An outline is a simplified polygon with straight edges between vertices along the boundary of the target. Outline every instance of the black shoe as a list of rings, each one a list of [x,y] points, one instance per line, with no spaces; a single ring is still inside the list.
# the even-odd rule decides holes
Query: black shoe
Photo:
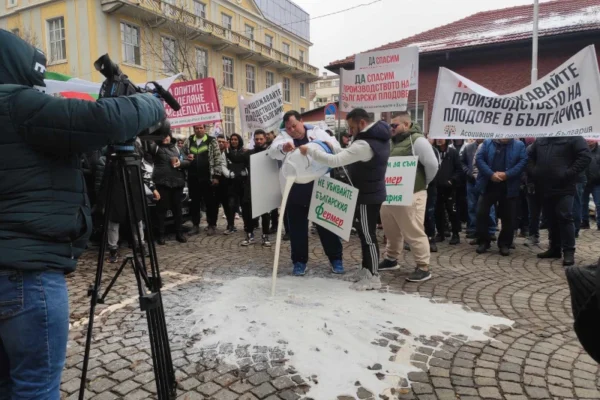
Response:
[[[487,252],[491,247],[490,243],[481,243],[476,250],[477,254],[483,254]]]
[[[116,249],[111,249],[109,252],[109,257],[108,262],[111,263],[117,263],[118,261],[118,254]]]
[[[528,230],[521,230],[519,235],[520,236],[518,237],[525,238],[529,237],[529,233]]]
[[[160,245],[165,245],[166,243],[164,235],[160,235],[157,240],[157,244]]]
[[[466,235],[466,239],[475,239],[477,238],[477,234],[475,233],[469,233]]]
[[[454,233],[456,234],[453,234],[451,239],[449,243],[451,245],[456,245],[460,243],[460,237],[458,233]]]
[[[176,236],[176,240],[180,243],[187,243],[187,238],[181,233],[177,233]]]
[[[430,252],[433,253],[437,253],[438,251],[437,245],[434,239],[429,241],[430,247]]]
[[[192,229],[191,233],[196,235],[199,234],[200,234],[200,226],[198,225],[194,225]]]
[[[478,245],[478,241],[479,243],[478,239],[473,239],[468,242],[470,246],[471,245]]]
[[[407,251],[411,251],[410,245],[408,243],[404,243],[404,250]]]
[[[575,252],[565,252],[564,255],[563,262],[563,266],[572,266],[575,264],[574,253]]]
[[[580,227],[580,229],[582,229],[586,230],[590,229],[590,224],[588,223],[582,223]]]
[[[447,237],[451,237],[452,235],[453,234],[449,231],[444,231],[444,236]]]
[[[508,247],[504,246],[501,246],[499,250],[500,254],[505,257],[510,255],[510,249]]]
[[[553,249],[552,248],[542,253],[537,254],[537,258],[542,259],[558,259],[562,258],[562,254],[561,250]]]
[[[285,233],[283,236],[283,241],[288,241],[290,240],[290,236],[289,233]]]
[[[443,235],[439,235],[439,234],[435,236],[435,242],[437,243],[446,241],[445,240],[445,236]]]
[[[400,268],[400,267],[397,262],[397,260],[390,260],[384,257],[383,261],[380,262],[378,267],[379,271],[385,271],[396,270]]]
[[[426,281],[432,278],[432,274],[428,271],[424,271],[421,269],[417,267],[414,272],[409,275],[406,279],[407,281],[412,282],[421,282]]]

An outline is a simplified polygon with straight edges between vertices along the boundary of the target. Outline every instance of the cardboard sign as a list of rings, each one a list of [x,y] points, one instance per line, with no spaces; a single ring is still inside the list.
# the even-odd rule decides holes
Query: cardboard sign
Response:
[[[592,44],[581,51],[543,78],[522,90],[506,95],[498,95],[458,74],[444,68],[440,68],[430,129],[430,138],[471,139],[507,139],[529,137],[583,136],[590,138],[600,138],[600,78],[595,49]]]
[[[282,204],[282,196],[279,178],[279,170],[277,161],[267,156],[267,152],[265,151],[250,156],[251,201],[252,203],[252,217],[256,218],[277,208]]]
[[[355,55],[355,69],[357,70],[378,68],[385,67],[392,65],[409,66],[411,70],[409,90],[414,90],[418,88],[419,66],[419,48],[416,46],[409,46],[411,47],[398,48],[362,53]]]
[[[349,241],[351,230],[353,224],[356,205],[358,194],[358,189],[329,177],[324,176],[315,181],[309,211],[308,219],[313,222],[334,233],[346,241]]]
[[[253,132],[258,129],[262,129],[268,132],[277,128],[281,123],[284,113],[284,107],[282,84],[278,83],[249,98],[245,99],[241,96],[239,98],[239,107],[241,119],[243,127],[243,132]]]
[[[401,206],[408,206],[412,205],[413,199],[415,182],[418,163],[418,157],[414,156],[406,156],[404,157],[390,157],[388,161],[388,165],[385,178],[387,195],[384,205]]]
[[[171,128],[178,128],[191,126],[199,124],[221,121],[221,112],[217,92],[217,87],[213,78],[206,78],[198,80],[176,83],[169,88],[169,91],[182,107],[179,111],[175,111],[165,103],[166,114],[171,124]]]

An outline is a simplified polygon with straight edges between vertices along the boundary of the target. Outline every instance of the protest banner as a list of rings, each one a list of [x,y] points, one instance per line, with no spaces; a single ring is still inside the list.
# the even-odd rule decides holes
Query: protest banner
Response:
[[[282,201],[282,196],[279,178],[279,170],[277,161],[269,158],[266,151],[250,155],[250,169],[251,189],[252,217],[255,218],[272,210],[279,207]]]
[[[410,77],[410,83],[409,90],[415,90],[418,88],[419,66],[419,48],[416,46],[398,48],[362,53],[355,55],[355,70],[379,68],[394,65],[408,66],[411,70]]]
[[[412,205],[416,175],[418,163],[418,157],[414,156],[406,156],[402,157],[389,157],[385,178],[387,196],[384,205],[401,206],[408,206]]]
[[[440,68],[430,129],[430,138],[475,139],[492,139],[534,137],[581,136],[591,138],[600,138],[600,78],[595,49],[592,45],[585,48],[539,81],[517,92],[500,96],[465,78],[445,68]]]
[[[309,208],[309,214],[308,219],[313,222],[334,233],[346,241],[349,241],[351,230],[353,224],[356,205],[358,194],[358,189],[329,177],[324,176],[315,181],[311,200]]]
[[[369,112],[402,111],[407,109],[408,100],[410,85],[410,66],[396,65],[378,68],[371,70],[342,70],[341,75],[341,110],[345,112],[349,112],[355,108],[362,108]]]
[[[169,88],[169,91],[181,106],[180,111],[175,111],[165,103],[166,114],[171,124],[171,129],[191,126],[204,123],[216,122],[221,120],[221,112],[217,92],[217,87],[213,78],[205,78],[198,80],[176,83]]]
[[[282,84],[278,83],[245,100],[241,95],[239,98],[239,108],[243,128],[243,132],[253,132],[258,129],[262,129],[268,132],[277,128],[283,119],[284,111],[283,104],[284,106]]]

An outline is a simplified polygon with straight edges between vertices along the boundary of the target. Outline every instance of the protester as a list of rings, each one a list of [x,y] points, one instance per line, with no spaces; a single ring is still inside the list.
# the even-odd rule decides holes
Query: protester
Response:
[[[449,245],[456,245],[460,243],[459,230],[460,232],[460,222],[455,207],[455,193],[462,171],[458,152],[454,148],[449,146],[449,140],[441,139],[436,139],[436,147],[440,154],[441,162],[435,181],[437,188],[437,201],[435,211],[435,216],[437,231],[436,242],[443,242],[445,239],[445,214],[447,213],[450,221],[452,232],[452,236]]]
[[[255,219],[252,218],[251,185],[251,179],[246,179],[246,186],[244,190],[244,197],[242,205],[242,214],[244,221],[244,229],[246,234],[246,238],[241,244],[241,246],[249,246],[255,243],[254,229],[259,217]],[[245,167],[247,170],[249,176],[250,168],[250,156],[263,152],[267,149],[266,144],[266,135],[264,131],[259,129],[254,132],[254,148],[244,154],[245,158]],[[271,243],[269,238],[270,228],[270,213],[268,212],[260,216],[262,226],[262,245],[265,247],[271,247]]]
[[[190,164],[188,171],[188,187],[191,200],[190,214],[192,218],[193,228],[192,233],[196,234],[200,234],[201,203],[205,203],[208,226],[207,235],[211,236],[215,234],[218,214],[218,204],[216,194],[216,188],[219,183],[222,169],[222,160],[216,139],[206,134],[206,130],[204,125],[197,125],[193,127],[194,134],[189,137],[184,144],[183,152]]]
[[[0,325],[0,397],[6,399],[60,399],[61,372],[65,364],[69,330],[69,302],[65,274],[75,271],[78,259],[86,248],[91,230],[90,209],[82,172],[79,166],[81,154],[100,149],[112,143],[122,143],[132,139],[134,135],[159,123],[165,116],[163,103],[149,94],[138,94],[126,97],[100,99],[96,102],[58,98],[44,94],[33,87],[44,87],[45,54],[8,31],[0,29],[0,119],[1,123],[0,160],[0,207],[2,214],[0,221],[0,300],[2,306],[2,321]]]
[[[579,238],[579,235],[583,218],[582,215],[583,206],[582,206],[584,191],[587,184],[587,177],[585,171],[578,175],[576,181],[576,185],[574,198],[573,203],[573,216],[575,232],[575,238]],[[588,201],[588,208],[589,206],[589,199]]]
[[[468,223],[468,206],[467,199],[466,178],[465,174],[461,172],[459,181],[456,186],[455,203],[455,207],[459,220],[461,224],[459,231],[462,232],[462,223]],[[461,152],[465,145],[464,139],[456,139],[452,141],[452,145],[457,151],[460,157]]]
[[[165,244],[165,220],[168,210],[171,210],[174,218],[176,236],[176,240],[181,243],[186,243],[187,240],[183,233],[183,221],[182,212],[183,190],[185,186],[185,173],[182,168],[189,168],[190,161],[180,159],[181,154],[178,146],[174,144],[172,136],[170,134],[157,144],[153,150],[154,166],[152,178],[159,194],[157,207],[158,223],[158,237],[157,242],[160,246]]]
[[[405,240],[409,244],[415,258],[416,266],[413,273],[405,279],[411,282],[419,282],[431,279],[430,264],[430,243],[424,227],[427,201],[427,187],[434,179],[438,171],[439,163],[432,147],[422,134],[420,125],[412,121],[409,112],[402,112],[392,119],[391,127],[394,133],[392,140],[391,157],[418,156],[418,162],[414,187],[413,201],[411,205],[403,206],[383,205],[381,211],[381,217],[384,233],[387,239],[386,255],[379,267],[380,271],[399,269],[398,261],[401,257]]]
[[[526,170],[527,180],[527,198],[529,214],[529,232],[528,245],[534,246],[540,244],[540,223],[543,200],[542,192],[540,187],[532,173],[532,169],[528,167]],[[532,146],[535,140],[534,138],[527,138],[526,141],[528,159],[530,159]]]
[[[348,165],[349,177],[354,187],[358,188],[358,195],[355,214],[355,219],[360,220],[358,231],[362,249],[362,268],[354,275],[352,288],[356,290],[377,290],[381,288],[381,283],[378,271],[379,259],[379,249],[376,232],[378,218],[382,204],[386,199],[385,177],[390,150],[389,144],[390,134],[387,124],[371,122],[369,115],[365,110],[357,108],[347,114],[347,121],[354,140],[348,148],[339,150],[335,155],[317,151],[304,145],[299,148],[303,155],[309,154],[315,162],[337,168]]]
[[[438,251],[437,244],[435,239],[436,233],[436,229],[435,212],[437,200],[437,187],[435,183],[435,178],[427,187],[427,193],[426,210],[424,222],[424,229],[428,238],[429,242],[430,253],[434,253]],[[439,152],[435,146],[435,140],[431,139],[428,139],[428,143],[432,146],[432,149],[436,158],[438,169],[441,163]],[[391,135],[395,135],[394,131]]]
[[[501,231],[498,237],[498,247],[502,256],[508,256],[514,239],[514,227],[516,220],[516,212],[522,174],[527,166],[527,154],[525,144],[519,140],[509,139],[488,140],[484,141],[476,155],[476,162],[478,169],[478,175],[476,183],[476,189],[481,195],[478,206],[477,215],[476,231],[479,245],[476,251],[481,254],[487,251],[491,245],[491,238],[489,232],[489,220],[490,210],[493,205],[497,206],[498,215],[502,223]]]
[[[543,212],[548,221],[550,247],[548,251],[538,254],[538,258],[545,259],[558,259],[563,258],[563,266],[575,265],[575,229],[573,219],[573,202],[575,194],[577,177],[587,168],[591,161],[591,153],[585,140],[581,137],[548,137],[546,138],[539,138],[531,145],[528,168],[543,196]]]
[[[583,195],[582,204],[582,229],[590,229],[590,212],[589,208],[590,194],[595,204],[597,229],[600,231],[600,218],[597,216],[600,211],[600,151],[597,140],[589,140],[587,141],[591,154],[591,161],[586,171],[586,175],[587,181]]]
[[[235,214],[240,210],[244,196],[244,192],[246,185],[246,180],[249,179],[248,172],[245,167],[245,157],[244,140],[238,133],[232,133],[229,138],[229,142],[228,151],[225,153],[227,162],[227,169],[232,172],[233,172],[234,176],[229,188],[229,207],[232,211],[235,219]],[[237,232],[235,225],[232,225],[227,228],[224,234],[228,235]]]
[[[221,205],[227,222],[227,227],[224,233],[226,236],[235,232],[235,210],[230,201],[236,176],[235,171],[229,169],[230,165],[227,158],[229,143],[223,134],[217,135],[217,140],[222,160],[222,166],[221,175],[219,179],[219,184],[216,189],[217,203]]]
[[[275,209],[271,211],[270,216],[271,226],[270,230],[269,230],[271,234],[276,234],[278,229],[279,215],[279,210],[280,209],[276,208]],[[266,147],[269,148],[272,144],[276,137],[275,131],[271,131],[266,133]]]
[[[309,206],[314,182],[306,184],[294,184],[291,189],[286,210],[291,246],[291,256],[294,267],[293,274],[297,276],[305,275],[308,261],[308,220]],[[287,154],[298,147],[306,144],[313,140],[319,140],[330,143],[336,153],[340,148],[339,143],[323,130],[317,127],[308,128],[303,122],[298,112],[293,110],[287,112],[284,116],[285,132],[280,133],[268,151],[268,155],[275,160],[283,160]],[[344,272],[342,259],[343,249],[340,237],[318,225],[317,230],[324,250],[332,266],[333,272],[339,274]]]

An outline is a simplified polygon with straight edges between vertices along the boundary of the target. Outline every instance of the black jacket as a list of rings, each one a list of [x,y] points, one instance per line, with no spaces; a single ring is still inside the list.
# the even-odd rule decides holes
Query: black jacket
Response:
[[[476,152],[479,145],[477,142],[473,142],[462,145],[459,155],[462,171],[468,182],[475,184],[476,180],[474,173],[474,161]]]
[[[185,185],[186,179],[185,172],[181,169],[188,167],[190,162],[186,160],[181,160],[181,154],[176,144],[172,143],[165,145],[161,143],[152,149],[154,156],[154,165],[152,179],[155,185],[160,186],[165,186],[171,188],[183,188]],[[173,168],[171,160],[174,157],[179,158],[181,164],[179,168]]]
[[[581,137],[551,137],[536,139],[529,149],[528,176],[533,179],[537,190],[540,190],[543,196],[574,195],[579,177],[586,169],[591,161],[591,155],[586,141]]]
[[[435,178],[435,182],[438,188],[447,188],[454,187],[459,183],[463,172],[460,161],[458,151],[454,148],[447,145],[444,152],[438,147],[437,147],[441,160],[441,165]]]
[[[590,151],[591,157],[591,162],[586,170],[587,182],[587,186],[590,187],[600,185],[600,146],[596,145],[594,149]]]
[[[243,147],[244,143],[243,138],[239,135],[234,133],[230,136],[237,136],[239,145],[236,150],[230,146],[226,154],[227,164],[227,169],[234,173],[235,176],[234,181],[244,181],[246,177],[242,177],[242,172],[246,167],[246,152]]]
[[[127,97],[101,99],[95,102],[49,96],[32,87],[44,85],[45,55],[5,29],[0,29],[0,246],[0,269],[43,270],[50,268],[70,272],[75,269],[78,258],[86,247],[91,230],[90,206],[86,192],[79,154],[99,149],[111,143],[124,142],[140,132],[156,124],[164,118],[165,112],[161,101],[149,94],[139,94]]]

